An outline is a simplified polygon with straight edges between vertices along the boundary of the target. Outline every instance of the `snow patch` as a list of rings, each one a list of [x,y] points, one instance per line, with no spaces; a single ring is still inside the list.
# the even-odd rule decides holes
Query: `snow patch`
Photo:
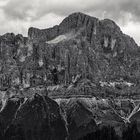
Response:
[[[61,35],[60,35],[56,37],[56,38],[49,41],[46,41],[47,44],[56,44],[62,41],[70,40],[71,39],[75,37],[76,36],[72,33],[67,34]]]

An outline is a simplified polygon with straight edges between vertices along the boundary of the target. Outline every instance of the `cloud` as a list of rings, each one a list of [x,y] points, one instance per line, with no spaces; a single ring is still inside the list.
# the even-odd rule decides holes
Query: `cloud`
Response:
[[[3,10],[5,14],[6,17],[10,19],[15,19],[24,20],[28,20],[32,19],[35,15],[36,14],[36,10],[34,9],[36,9],[40,10],[37,7],[39,0],[34,0],[36,1],[30,0],[9,0],[9,1],[4,7],[3,5]]]
[[[140,1],[138,0],[84,0],[0,0],[0,18],[1,16],[0,26],[3,28],[0,28],[0,33],[11,31],[17,33],[17,32],[25,34],[27,33],[27,29],[31,26],[34,26],[40,28],[46,28],[60,23],[63,18],[74,12],[79,12],[79,11],[102,19],[103,18],[109,18],[117,22],[122,28],[126,32],[130,34],[130,22],[132,28],[132,22],[134,26],[135,24],[140,22]],[[135,25],[131,31],[136,33],[131,34],[133,36],[138,40],[138,37],[140,37],[140,33],[135,31]]]
[[[140,45],[140,24],[138,23],[133,22],[129,22],[126,26],[122,26],[121,28],[123,32],[133,37],[138,44]]]
[[[39,19],[46,15],[51,13],[55,14],[59,16],[66,16],[71,13],[74,12],[81,11],[79,12],[90,13],[101,18],[110,18],[112,19],[120,22],[125,23],[130,20],[134,20],[138,22],[140,21],[139,14],[140,16],[140,1],[138,0],[116,0],[118,1],[110,0],[107,1],[105,0],[59,0],[8,0],[7,4],[3,6],[3,10],[7,18],[15,19],[32,21],[35,20]],[[3,1],[0,3],[4,3],[4,0],[0,0]]]
[[[8,2],[10,0],[0,0],[0,7],[1,7],[5,6]]]

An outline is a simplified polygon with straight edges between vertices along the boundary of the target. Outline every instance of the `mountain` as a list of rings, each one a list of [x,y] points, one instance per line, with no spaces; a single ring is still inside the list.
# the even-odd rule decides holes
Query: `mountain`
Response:
[[[119,27],[112,21],[108,19],[102,20],[85,15],[81,13],[74,13],[63,20],[59,25],[49,29],[41,30],[33,28],[29,28],[28,35],[32,41],[37,43],[39,48],[46,46],[45,48],[49,58],[52,58],[50,63],[55,67],[65,68],[65,71],[67,71],[66,82],[71,82],[72,77],[80,73],[84,77],[90,77],[95,82],[104,81],[108,81],[116,79],[126,79],[132,81],[138,82],[139,79],[137,74],[139,70],[138,66],[139,64],[139,48],[132,38],[122,33]],[[46,44],[40,44],[40,42],[44,43]],[[52,47],[54,49],[48,49]],[[43,51],[45,50],[43,47]]]
[[[12,97],[7,100],[6,101],[4,108],[1,109],[0,116],[1,128],[0,132],[1,136],[0,138],[5,140],[13,140],[11,139],[17,140],[24,139],[29,140],[34,139],[32,140],[39,139],[44,140],[48,139],[53,139],[60,140],[65,139],[66,135],[67,137],[67,132],[65,127],[65,123],[59,112],[59,107],[56,102],[55,102],[47,97],[42,96],[37,94],[35,94],[30,98],[26,98]]]
[[[27,37],[10,33],[0,36],[0,120],[0,138],[8,140],[15,139],[32,140],[77,140],[90,133],[95,132],[105,126],[111,126],[115,131],[118,136],[122,137],[123,131],[127,126],[137,120],[138,129],[140,129],[139,117],[140,107],[139,93],[140,81],[140,48],[130,36],[124,34],[116,23],[109,19],[100,20],[82,13],[73,13],[64,19],[60,24],[48,29],[38,29],[33,27],[29,28]]]

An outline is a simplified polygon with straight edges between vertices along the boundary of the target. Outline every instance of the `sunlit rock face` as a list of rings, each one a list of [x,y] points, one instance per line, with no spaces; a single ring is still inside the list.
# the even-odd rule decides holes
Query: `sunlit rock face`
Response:
[[[140,70],[139,66],[140,58],[140,49],[132,38],[124,34],[118,26],[112,20],[106,19],[102,20],[80,13],[73,13],[64,19],[59,25],[46,29],[39,29],[31,27],[28,32],[28,37],[24,37],[21,35],[15,35],[12,33],[8,33],[0,37],[0,121],[0,137],[9,140],[13,139],[16,140],[69,140],[76,140],[87,134],[92,132],[105,125],[106,126],[111,125],[119,136],[122,137],[122,129],[128,124],[136,120],[139,128],[140,128],[139,118],[140,104],[139,97]]]

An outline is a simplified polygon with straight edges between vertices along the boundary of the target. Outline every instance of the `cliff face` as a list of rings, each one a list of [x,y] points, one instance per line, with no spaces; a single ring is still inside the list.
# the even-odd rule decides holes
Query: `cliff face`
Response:
[[[76,78],[77,75],[81,75],[82,80],[84,78],[90,79],[93,83],[98,83],[101,81],[105,82],[110,81],[114,81],[122,79],[128,82],[139,83],[139,48],[132,38],[122,33],[119,27],[112,21],[108,19],[102,20],[85,15],[81,13],[74,13],[64,19],[60,25],[55,26],[52,28],[42,30],[34,28],[30,28],[28,32],[28,38],[23,37],[22,35],[6,34],[2,36],[0,42],[1,52],[1,74],[7,74],[11,76],[12,80],[16,82],[24,87],[29,86],[33,84],[31,79],[37,77],[40,83],[48,82],[52,84],[63,83],[61,84],[71,83],[72,79]],[[54,68],[56,72],[56,77],[54,77],[53,72]]]
[[[139,67],[140,57],[139,48],[132,38],[122,33],[121,29],[112,21],[108,19],[102,20],[80,13],[75,13],[70,15],[66,18],[58,25],[48,29],[37,29],[32,27],[29,29],[27,38],[20,35],[15,35],[11,33],[8,33],[0,37],[0,97],[1,101],[0,120],[1,125],[0,130],[0,134],[1,138],[9,139],[44,140],[64,140],[62,139],[74,140],[78,139],[87,134],[94,131],[103,126],[111,125],[115,130],[119,136],[123,135],[121,130],[128,124],[136,120],[139,128],[139,91],[140,71]]]
[[[45,46],[46,52],[49,58],[46,58],[48,63],[52,64],[55,67],[61,67],[65,68],[65,73],[67,76],[65,82],[70,82],[73,76],[77,75],[79,73],[84,77],[89,77],[98,82],[101,81],[108,81],[116,79],[128,79],[128,81],[133,81],[138,82],[139,78],[136,76],[139,70],[138,66],[139,56],[139,48],[132,38],[122,33],[120,29],[113,21],[106,19],[101,21],[95,18],[85,15],[81,13],[74,13],[62,21],[63,22],[59,25],[49,29],[41,30],[33,28],[30,28],[28,34],[30,39],[37,43],[40,49]],[[39,42],[44,42],[44,44],[40,44]]]
[[[50,139],[62,140],[66,138],[68,134],[66,130],[65,123],[60,113],[59,107],[56,102],[55,102],[47,97],[36,94],[30,98],[12,97],[10,99],[6,99],[6,103],[1,106],[0,117],[1,131],[0,129],[1,136],[0,138],[8,140],[12,139],[17,140],[24,139],[28,140],[35,139],[39,140],[39,139],[43,140]]]

